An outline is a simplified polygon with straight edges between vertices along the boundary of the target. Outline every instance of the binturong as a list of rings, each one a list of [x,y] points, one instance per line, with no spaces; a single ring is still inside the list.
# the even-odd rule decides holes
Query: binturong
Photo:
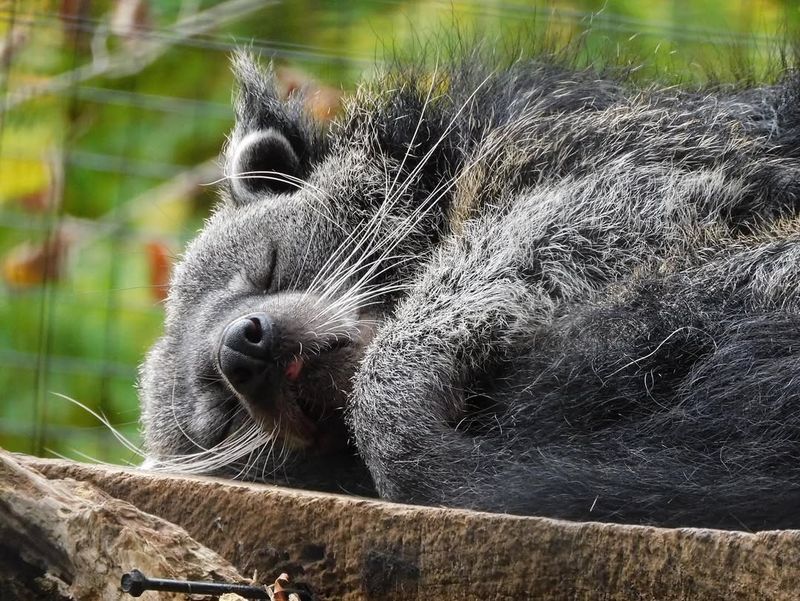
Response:
[[[301,96],[280,100],[271,72],[245,53],[236,55],[236,124],[224,153],[222,200],[178,264],[171,283],[164,332],[141,368],[140,391],[148,467],[367,494],[395,501],[572,519],[755,530],[800,527],[800,81],[791,69],[773,86],[694,89],[637,84],[618,73],[572,67],[550,56],[498,66],[473,56],[423,67],[398,66],[357,90],[334,125],[325,129],[304,112]]]

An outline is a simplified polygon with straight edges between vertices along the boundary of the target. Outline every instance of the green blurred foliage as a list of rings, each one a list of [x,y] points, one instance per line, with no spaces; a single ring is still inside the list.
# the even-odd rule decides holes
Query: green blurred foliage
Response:
[[[229,47],[242,44],[329,85],[350,90],[385,58],[401,60],[427,47],[429,58],[460,40],[491,40],[489,47],[523,55],[576,42],[576,62],[630,66],[635,75],[691,85],[714,79],[729,81],[769,80],[779,74],[771,67],[800,21],[800,8],[795,1],[655,0],[579,0],[544,3],[513,1],[377,1],[296,0],[271,3],[187,40],[175,35],[175,20],[222,3],[193,1],[147,2],[149,16],[132,24],[143,27],[140,38],[127,39],[108,29],[122,0],[60,2],[19,0],[0,4],[0,66],[0,136],[0,251],[5,277],[0,296],[0,446],[25,452],[91,456],[105,461],[137,461],[86,410],[52,393],[64,394],[102,413],[137,445],[136,367],[160,330],[163,310],[152,288],[153,266],[146,245],[156,242],[174,256],[201,225],[214,192],[147,203],[148,191],[216,155],[233,123],[229,103],[233,83],[228,64]],[[136,73],[107,72],[7,108],[22,90],[66,77],[108,54],[134,52],[142,40],[163,40],[164,53]],[[66,223],[72,233],[58,279],[28,286],[14,285],[7,272],[22,245],[39,247]],[[84,8],[72,14],[58,14],[69,6]]]

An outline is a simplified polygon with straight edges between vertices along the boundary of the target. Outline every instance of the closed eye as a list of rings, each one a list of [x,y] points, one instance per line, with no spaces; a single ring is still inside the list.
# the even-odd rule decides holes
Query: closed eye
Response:
[[[273,246],[270,256],[269,264],[266,267],[260,274],[253,274],[247,273],[243,275],[254,289],[262,293],[267,294],[271,292],[276,292],[272,289],[275,278],[275,273],[277,270],[277,257],[278,251],[277,246]]]
[[[276,291],[271,289],[275,279],[275,273],[278,269],[278,247],[273,245],[269,260],[269,268],[266,272],[266,276],[261,279],[260,285],[256,285],[256,289],[268,294]]]

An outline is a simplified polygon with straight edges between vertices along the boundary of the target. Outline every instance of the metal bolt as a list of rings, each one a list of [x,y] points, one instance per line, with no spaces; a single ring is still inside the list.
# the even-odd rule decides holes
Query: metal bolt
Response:
[[[133,569],[128,573],[123,574],[121,581],[121,590],[137,598],[147,591],[158,591],[194,594],[219,595],[227,593],[234,593],[242,597],[252,599],[270,599],[268,592],[260,587],[236,584],[195,581],[183,581],[164,579],[150,579],[137,569]]]

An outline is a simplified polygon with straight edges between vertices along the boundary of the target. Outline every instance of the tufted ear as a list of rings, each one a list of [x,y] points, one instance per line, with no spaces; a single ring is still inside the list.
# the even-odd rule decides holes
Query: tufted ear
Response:
[[[304,179],[326,150],[322,127],[306,114],[302,96],[293,94],[286,99],[280,98],[271,66],[267,69],[263,68],[254,57],[247,53],[239,52],[233,56],[233,67],[238,83],[238,92],[235,99],[236,124],[226,152],[226,172],[230,177],[232,197],[237,202],[245,202],[262,197],[265,192],[290,192],[296,189],[298,181]]]

